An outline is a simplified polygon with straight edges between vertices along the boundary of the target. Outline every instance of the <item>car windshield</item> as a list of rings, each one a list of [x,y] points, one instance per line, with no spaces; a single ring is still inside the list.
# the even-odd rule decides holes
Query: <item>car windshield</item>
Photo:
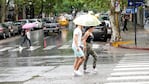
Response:
[[[30,23],[32,23],[36,22],[36,20],[29,20]]]
[[[23,24],[28,23],[26,21],[22,20],[15,22],[19,24]]]
[[[101,18],[104,20],[109,20],[109,18],[105,16]]]
[[[5,24],[1,23],[0,24],[0,28],[7,28],[7,26]]]

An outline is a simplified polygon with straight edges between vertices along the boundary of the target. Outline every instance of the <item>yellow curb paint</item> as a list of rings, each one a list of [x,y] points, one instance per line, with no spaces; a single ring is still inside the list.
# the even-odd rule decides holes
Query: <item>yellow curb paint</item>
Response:
[[[114,42],[110,44],[114,47],[118,47],[119,45],[126,44],[131,44],[135,42],[133,41],[116,41],[118,42]]]

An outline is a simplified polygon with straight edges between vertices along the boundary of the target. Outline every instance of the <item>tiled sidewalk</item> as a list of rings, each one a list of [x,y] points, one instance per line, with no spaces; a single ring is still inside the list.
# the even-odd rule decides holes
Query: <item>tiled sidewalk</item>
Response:
[[[138,49],[145,50],[149,50],[149,32],[142,28],[137,27],[136,38],[137,41],[136,42],[137,45],[135,45],[135,33],[133,29],[129,29],[131,30],[125,32],[121,32],[121,36],[123,41],[133,41],[133,43],[129,44],[124,44],[119,46],[119,47],[131,49]]]

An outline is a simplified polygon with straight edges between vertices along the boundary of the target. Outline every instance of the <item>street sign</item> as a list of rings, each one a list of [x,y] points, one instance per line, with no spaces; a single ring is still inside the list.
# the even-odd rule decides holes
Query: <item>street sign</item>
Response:
[[[137,8],[133,9],[135,8],[127,8],[126,10],[126,14],[132,14],[137,13]]]
[[[116,1],[115,4],[115,10],[116,12],[120,12],[120,5],[119,1]]]
[[[145,0],[128,0],[128,6],[134,6],[138,7],[143,5],[144,1]]]

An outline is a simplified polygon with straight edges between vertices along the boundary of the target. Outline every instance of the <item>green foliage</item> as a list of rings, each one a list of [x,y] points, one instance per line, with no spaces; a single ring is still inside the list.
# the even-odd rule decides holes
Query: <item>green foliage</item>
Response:
[[[23,6],[24,5],[29,5],[29,1],[32,1],[35,9],[35,13],[36,15],[39,14],[39,13],[42,9],[42,3],[44,7],[43,8],[43,12],[48,13],[46,14],[53,13],[57,13],[68,12],[68,13],[72,12],[73,8],[74,8],[79,11],[80,10],[91,10],[99,12],[102,11],[106,11],[110,9],[110,1],[112,0],[15,0],[15,4]],[[121,5],[127,4],[127,0],[121,0]]]

